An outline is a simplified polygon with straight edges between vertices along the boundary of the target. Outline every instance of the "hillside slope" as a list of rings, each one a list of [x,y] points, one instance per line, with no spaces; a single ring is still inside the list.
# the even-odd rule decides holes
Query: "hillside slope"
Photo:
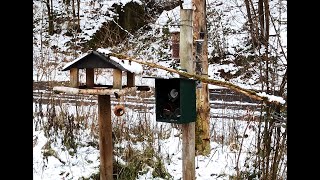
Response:
[[[94,39],[98,40],[92,46],[95,48],[99,47],[108,48],[115,52],[137,56],[144,60],[149,61],[156,62],[169,67],[175,65],[171,58],[171,36],[170,32],[179,22],[180,16],[179,12],[180,8],[173,3],[169,3],[165,6],[159,3],[155,3],[151,10],[144,1],[97,1],[85,0],[80,2],[79,16],[80,18],[80,32],[70,31],[70,23],[74,21],[72,17],[71,9],[66,10],[66,6],[60,2],[53,1],[53,8],[55,16],[55,23],[56,33],[52,35],[48,35],[48,19],[46,15],[46,7],[43,2],[35,0],[33,5],[34,17],[34,61],[34,80],[38,81],[51,80],[60,81],[66,78],[66,73],[59,71],[64,64],[71,61],[85,52],[88,47],[88,43]],[[244,3],[238,0],[223,1],[221,0],[209,0],[207,6],[208,40],[209,77],[220,80],[225,80],[250,89],[261,89],[261,67],[265,66],[259,59],[260,52],[255,51],[250,44],[250,38],[246,22],[246,11]],[[286,68],[286,1],[270,1],[270,8],[274,26],[270,26],[270,44],[271,48],[270,55],[274,61],[272,64],[274,74],[273,81],[275,88],[279,87]],[[130,29],[124,29],[114,17],[120,17],[117,13],[117,7],[124,11],[127,3],[135,3],[144,8],[144,22],[140,28]],[[145,67],[144,75],[161,75],[162,71]],[[115,32],[110,29],[106,31],[106,27],[112,28],[108,23],[113,22],[118,26]],[[103,29],[106,36],[102,39],[98,39],[96,34]],[[117,43],[104,43],[108,39]],[[119,38],[120,30],[123,37]],[[285,51],[281,51],[280,44],[282,48]],[[108,80],[100,80],[105,82]]]

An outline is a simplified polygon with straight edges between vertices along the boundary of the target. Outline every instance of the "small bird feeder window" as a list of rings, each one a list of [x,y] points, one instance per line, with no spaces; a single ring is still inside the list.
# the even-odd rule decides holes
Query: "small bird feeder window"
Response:
[[[194,80],[182,78],[173,78],[169,79],[155,78],[155,86],[156,108],[156,121],[162,122],[175,123],[182,124],[196,121],[196,85]]]

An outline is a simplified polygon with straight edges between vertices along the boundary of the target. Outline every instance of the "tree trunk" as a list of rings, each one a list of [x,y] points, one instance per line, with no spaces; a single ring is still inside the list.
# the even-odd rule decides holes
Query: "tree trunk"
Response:
[[[270,0],[264,0],[264,13],[263,13],[265,17],[264,20],[265,24],[264,25],[264,30],[262,35],[263,37],[262,44],[264,44],[265,48],[264,56],[266,63],[266,81],[267,93],[270,93],[269,76],[269,70],[270,72],[269,63],[269,29],[269,22],[270,24],[269,15],[269,5],[268,1]]]
[[[260,42],[263,42],[264,38],[265,26],[265,21],[264,16],[265,18],[263,4],[264,4],[263,1],[265,0],[259,0],[258,3],[258,14],[260,26],[259,30],[260,28],[259,38]]]
[[[252,42],[254,46],[254,47],[258,46],[258,43],[256,35],[256,26],[254,24],[251,14],[252,11],[254,12],[254,10],[255,9],[251,10],[250,5],[251,5],[249,1],[250,0],[244,0],[247,12],[248,21],[249,27],[249,31],[251,36]]]
[[[75,8],[75,4],[74,0],[72,0],[72,15],[73,19],[72,17],[74,23],[74,21],[75,17],[76,19]]]
[[[78,22],[77,27],[77,32],[80,32],[80,0],[77,0],[77,24]]]
[[[208,68],[207,35],[206,12],[206,0],[193,0],[193,4],[195,8],[193,15],[193,31],[194,43],[194,47],[197,47],[197,50],[193,49],[193,55],[196,65],[196,74],[208,78]],[[196,134],[196,139],[195,143],[197,154],[206,155],[210,154],[210,126],[209,128],[210,114],[209,98],[208,89],[208,84],[201,82],[200,83],[196,90],[196,104],[197,112],[196,129],[195,136]]]
[[[54,33],[53,17],[52,12],[50,0],[47,0],[46,3],[48,14],[49,23],[49,27],[48,31],[49,35],[53,35]]]

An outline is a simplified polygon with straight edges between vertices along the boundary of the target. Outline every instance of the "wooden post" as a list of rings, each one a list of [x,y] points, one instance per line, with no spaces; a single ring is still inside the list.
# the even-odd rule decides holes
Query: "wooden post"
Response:
[[[130,87],[134,87],[135,85],[135,74],[128,71],[127,72],[127,86]]]
[[[181,66],[181,68],[186,70],[187,72],[192,73],[193,73],[193,56],[192,51],[193,43],[193,39],[192,34],[193,36],[192,19],[192,10],[190,9],[181,9],[180,12],[180,25],[181,23],[180,30],[180,35],[179,54]]]
[[[113,72],[113,88],[118,89],[122,89],[122,71],[119,69],[114,69]]]
[[[208,83],[198,81],[199,83],[196,90],[196,107],[197,111],[196,130],[195,139],[196,137],[196,145],[197,155],[203,155],[205,156],[209,154],[211,149],[210,144],[210,109],[209,96]],[[207,25],[206,16],[206,0],[192,0],[192,4],[195,6],[193,14],[193,36],[195,39],[196,53],[195,51],[196,69],[196,74],[206,78],[208,78],[208,63],[207,48],[208,50],[207,43],[207,30],[206,23]]]
[[[93,88],[94,86],[94,69],[92,68],[86,68],[86,84],[87,88]]]
[[[70,71],[70,86],[76,88],[78,88],[79,82],[79,69],[77,68],[71,68]]]
[[[113,178],[113,153],[112,134],[111,113],[111,108],[110,95],[98,95],[98,107],[99,135],[99,139],[100,161],[100,180],[112,180]]]
[[[179,54],[180,58],[181,68],[186,70],[188,73],[192,73],[194,68],[193,67],[192,52],[193,36],[192,29],[193,31],[192,24],[192,17],[193,9],[180,9],[180,46]],[[191,122],[189,123],[181,125],[182,129],[182,175],[183,173],[182,180],[195,180],[195,122]]]

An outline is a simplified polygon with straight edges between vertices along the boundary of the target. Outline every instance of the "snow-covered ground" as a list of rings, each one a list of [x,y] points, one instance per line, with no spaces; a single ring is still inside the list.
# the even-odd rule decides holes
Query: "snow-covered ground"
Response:
[[[76,120],[72,123],[80,125],[77,131],[74,131],[77,144],[76,152],[71,148],[68,150],[61,140],[65,137],[64,132],[68,131],[63,128],[54,132],[54,127],[50,129],[51,136],[45,136],[44,130],[49,128],[44,124],[48,124],[48,117],[40,118],[38,114],[40,105],[34,102],[34,110],[35,114],[34,123],[34,138],[33,159],[34,179],[76,179],[87,178],[91,175],[99,172],[99,151],[96,147],[92,146],[92,142],[97,142],[95,134],[97,123],[97,118],[95,115],[97,111],[96,105],[84,106],[75,106],[71,104],[63,104],[56,107],[56,115],[61,109],[68,113],[69,118],[73,113],[76,118],[76,112],[85,113],[87,118],[84,123]],[[211,109],[211,113],[221,113],[230,114],[235,113],[239,116],[243,116],[243,121],[220,118],[212,118],[210,122],[211,130],[211,141],[210,139],[211,150],[209,156],[196,156],[195,162],[197,179],[228,179],[229,175],[234,175],[236,165],[241,170],[245,170],[250,171],[252,161],[254,157],[251,153],[255,152],[258,124],[254,119],[259,116],[258,112],[247,110],[215,109]],[[174,126],[169,123],[155,122],[154,105],[151,110],[137,111],[126,107],[126,114],[122,117],[117,117],[112,114],[112,121],[114,129],[118,125],[124,122],[123,128],[127,128],[132,130],[137,127],[139,123],[147,121],[147,124],[154,133],[154,137],[159,136],[159,129],[168,134],[168,138],[162,139],[155,138],[152,143],[153,147],[158,154],[163,159],[166,170],[172,175],[172,179],[177,180],[182,178],[182,149],[181,132],[178,126]],[[133,149],[142,149],[149,144],[147,141],[136,142],[132,136],[132,140],[123,140],[120,144],[115,144],[114,151],[116,152],[121,147],[124,149],[130,145]],[[139,175],[138,179],[154,179],[152,176],[152,167],[145,165],[146,174]],[[46,115],[46,110],[52,113],[52,108],[42,104],[42,112]],[[118,162],[125,162],[125,160],[117,156]],[[51,153],[51,156],[44,156],[45,152]],[[64,123],[68,123],[68,120],[64,119]],[[54,120],[55,124],[58,121]]]

